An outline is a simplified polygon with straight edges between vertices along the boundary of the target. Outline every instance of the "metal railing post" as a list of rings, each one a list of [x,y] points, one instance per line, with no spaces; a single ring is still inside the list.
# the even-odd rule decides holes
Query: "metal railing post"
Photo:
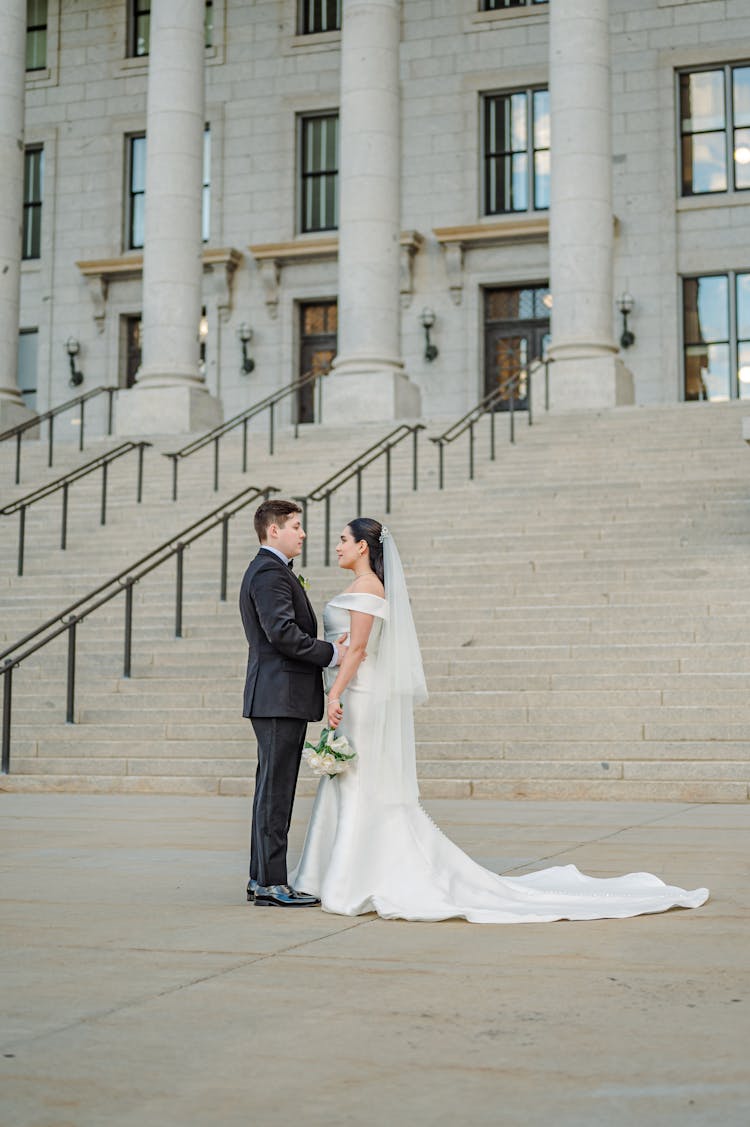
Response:
[[[438,449],[439,489],[443,491],[444,485],[444,445],[442,441],[437,443]]]
[[[16,449],[15,472],[15,483],[16,485],[20,484],[20,473],[21,451],[21,446],[22,432],[19,431],[16,436]]]
[[[85,399],[81,398],[79,406],[80,406],[80,422],[79,445],[79,451],[83,451],[84,447],[85,410]]]
[[[412,478],[412,485],[413,491],[418,491],[418,438],[419,432],[416,427],[413,431],[413,455]]]
[[[391,444],[387,445],[385,453],[386,468],[385,487],[385,512],[390,514],[391,508],[391,480],[392,476],[391,469]]]
[[[12,682],[13,664],[11,659],[6,659],[3,670],[4,678],[3,710],[2,725],[2,751],[1,770],[2,774],[10,774],[10,747],[12,700]]]
[[[144,456],[145,446],[141,443],[138,450],[137,486],[137,494],[136,499],[139,505],[142,501],[143,473],[144,463]]]
[[[549,404],[550,400],[549,395],[549,360],[545,359],[544,363],[545,373],[545,411],[549,411]]]
[[[229,514],[224,513],[222,517],[221,544],[221,568],[220,591],[220,601],[227,602],[228,555]]]
[[[100,523],[102,526],[106,525],[107,489],[108,477],[108,463],[105,461],[102,465],[102,491],[101,500]]]
[[[67,542],[68,501],[69,483],[65,482],[63,486],[62,493],[62,509],[61,532],[61,550],[66,550]]]
[[[273,402],[269,405],[269,454],[274,455],[274,441],[275,419],[275,406]]]
[[[528,421],[528,425],[532,426],[533,422],[532,415],[532,372],[530,367],[527,376],[527,385],[526,392]]]
[[[316,421],[321,424],[323,420],[322,401],[323,403],[323,375],[320,375],[316,378],[318,406]]]
[[[248,444],[247,442],[248,432],[247,419],[243,419],[242,436],[242,472],[243,474],[247,472],[247,448]]]
[[[469,432],[469,479],[474,480],[474,444],[475,440],[474,429],[474,423],[473,419],[468,428]]]
[[[514,410],[515,392],[515,388],[511,385],[509,402],[510,422],[510,441],[513,445],[515,442],[515,414]]]
[[[69,618],[68,637],[66,704],[66,723],[75,724],[75,689],[76,635],[77,619],[74,615]]]
[[[178,491],[178,460],[177,455],[169,455],[172,459],[172,500],[176,502]]]
[[[180,542],[177,546],[176,551],[176,596],[175,619],[175,637],[182,638],[183,599],[184,563],[184,544]]]
[[[24,567],[25,530],[26,506],[22,506],[19,510],[19,532],[18,555],[18,561],[17,572],[18,576],[22,576]]]
[[[330,563],[330,500],[331,494],[328,490],[325,495],[324,539],[325,547],[324,561],[326,568]]]
[[[362,511],[362,467],[358,465],[356,475],[356,485],[357,489],[356,496],[356,511],[357,515],[360,515]]]
[[[132,578],[128,577],[125,581],[125,621],[124,644],[123,678],[131,678],[132,656],[132,627],[133,605],[133,590],[134,582]]]
[[[490,416],[490,461],[496,461],[496,425],[495,418],[496,414],[494,402],[492,403],[489,408]]]
[[[107,432],[108,436],[112,436],[113,416],[113,402],[114,388],[108,388],[108,415]]]
[[[213,446],[214,444],[213,475],[214,475],[213,486],[214,492],[218,491],[219,485],[219,446],[220,438],[217,436],[214,440]]]
[[[50,416],[49,420],[48,437],[48,467],[52,467],[53,463],[54,428],[54,416]]]

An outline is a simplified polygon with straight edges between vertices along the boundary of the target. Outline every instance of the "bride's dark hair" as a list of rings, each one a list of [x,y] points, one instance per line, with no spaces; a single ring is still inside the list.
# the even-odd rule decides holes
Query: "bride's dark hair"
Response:
[[[347,524],[355,542],[365,541],[368,547],[370,556],[370,563],[374,572],[381,582],[384,583],[383,546],[380,538],[382,533],[382,524],[375,519],[363,517],[358,517]]]

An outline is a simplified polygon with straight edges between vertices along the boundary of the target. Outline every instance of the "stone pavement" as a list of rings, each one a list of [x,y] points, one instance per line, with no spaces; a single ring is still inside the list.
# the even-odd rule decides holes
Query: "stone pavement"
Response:
[[[157,796],[18,795],[0,797],[2,903],[0,1081],[0,1119],[5,1127],[238,1127],[274,1125],[489,1124],[571,1127],[583,1125],[742,1124],[750,1123],[748,920],[750,806],[643,803],[551,803],[437,800],[424,804],[447,833],[482,863],[506,874],[571,861],[595,876],[647,869],[678,885],[711,887],[712,899],[701,909],[619,921],[481,926],[458,921],[423,924],[256,908],[244,904],[248,801]],[[297,802],[291,852],[300,847],[309,800]]]

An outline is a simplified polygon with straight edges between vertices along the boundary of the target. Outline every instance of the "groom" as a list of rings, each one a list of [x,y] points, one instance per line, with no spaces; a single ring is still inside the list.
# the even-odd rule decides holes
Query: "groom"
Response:
[[[325,706],[321,670],[340,663],[346,651],[344,634],[335,644],[317,639],[317,620],[304,589],[292,571],[292,560],[299,555],[306,535],[301,523],[301,509],[295,502],[273,499],[264,501],[255,513],[254,524],[261,548],[246,570],[240,590],[240,611],[249,648],[243,715],[250,718],[256,735],[258,759],[253,807],[248,901],[257,904],[296,907],[318,905],[318,898],[290,888],[287,881],[286,852],[295,789],[308,720],[320,720]]]

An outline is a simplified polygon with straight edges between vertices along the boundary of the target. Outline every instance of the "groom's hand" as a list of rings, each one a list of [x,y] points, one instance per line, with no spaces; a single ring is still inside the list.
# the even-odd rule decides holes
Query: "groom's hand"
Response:
[[[348,632],[346,632],[336,639],[335,645],[337,649],[338,665],[342,664],[348,651],[348,646],[344,644],[348,637]]]

